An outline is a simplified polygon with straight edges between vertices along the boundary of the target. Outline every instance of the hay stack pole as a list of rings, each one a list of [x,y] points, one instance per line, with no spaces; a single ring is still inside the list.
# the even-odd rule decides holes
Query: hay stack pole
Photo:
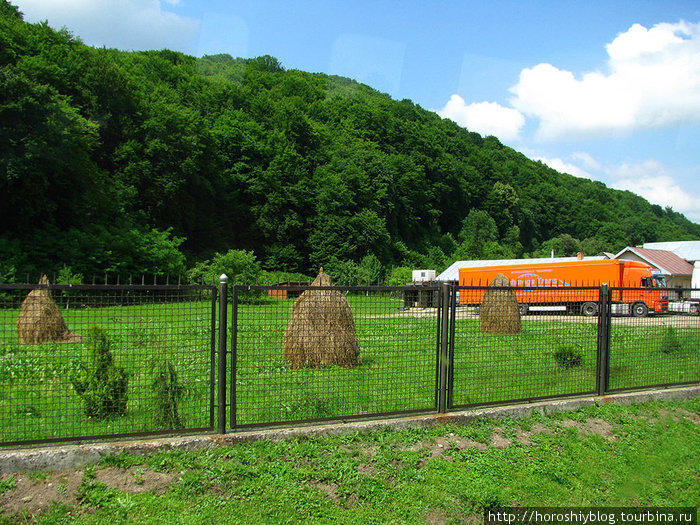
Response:
[[[17,323],[17,330],[19,342],[23,344],[38,344],[52,341],[61,342],[78,342],[82,340],[82,336],[69,331],[60,311],[56,305],[48,288],[39,288],[29,292],[21,305]],[[38,284],[49,285],[48,279],[44,274]]]
[[[348,368],[354,367],[358,364],[359,346],[351,307],[343,294],[336,290],[319,290],[313,288],[333,286],[331,280],[322,268],[309,289],[303,292],[294,304],[291,316],[284,336],[285,360],[292,369],[307,367],[317,368],[327,365],[337,365]]]
[[[504,334],[518,334],[521,330],[521,320],[515,291],[511,288],[509,280],[502,274],[498,274],[492,281],[486,291],[483,302],[480,309],[480,328],[483,333]]]

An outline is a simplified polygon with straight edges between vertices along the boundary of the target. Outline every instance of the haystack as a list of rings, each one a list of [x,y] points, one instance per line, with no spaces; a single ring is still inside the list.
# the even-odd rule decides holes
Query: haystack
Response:
[[[332,286],[330,278],[322,269],[309,289],[303,292],[295,302],[284,338],[285,358],[291,368],[311,367],[316,368],[333,364],[348,368],[358,365],[359,345],[351,308],[345,296],[339,290],[318,290],[313,287],[327,287]]]
[[[78,342],[82,341],[82,336],[69,331],[60,311],[54,301],[48,288],[41,288],[30,291],[21,305],[17,325],[18,339],[21,344],[38,344],[52,341],[61,342]],[[46,285],[50,283],[45,275],[40,279],[39,284]]]
[[[509,280],[502,274],[498,274],[492,281],[486,291],[483,302],[480,309],[480,323],[481,331],[485,333],[504,334],[518,334],[521,330],[521,320],[515,290],[511,288]]]

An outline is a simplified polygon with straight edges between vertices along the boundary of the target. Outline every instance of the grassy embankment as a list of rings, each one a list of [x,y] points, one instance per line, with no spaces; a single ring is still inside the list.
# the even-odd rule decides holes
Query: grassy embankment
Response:
[[[609,405],[585,408],[575,412],[533,416],[515,420],[476,420],[467,425],[319,437],[298,437],[277,442],[266,440],[193,452],[172,451],[137,457],[125,455],[106,458],[96,467],[53,473],[4,475],[0,479],[1,523],[77,524],[160,523],[201,524],[226,523],[480,523],[484,510],[501,506],[674,506],[696,506],[700,498],[700,399],[681,402],[661,402],[627,406]]]

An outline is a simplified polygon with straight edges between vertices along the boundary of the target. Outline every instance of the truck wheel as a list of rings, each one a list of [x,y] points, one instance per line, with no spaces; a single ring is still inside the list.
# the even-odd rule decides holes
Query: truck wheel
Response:
[[[592,317],[598,315],[598,305],[594,302],[584,302],[581,307],[581,314],[588,317]]]
[[[648,308],[646,304],[642,302],[637,302],[632,305],[632,316],[637,317],[646,317],[648,314]]]
[[[520,316],[524,316],[527,315],[529,309],[527,304],[526,304],[523,303],[518,305],[519,314]]]

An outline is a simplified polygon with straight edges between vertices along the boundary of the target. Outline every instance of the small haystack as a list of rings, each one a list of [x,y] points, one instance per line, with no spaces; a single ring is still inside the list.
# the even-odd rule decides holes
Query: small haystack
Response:
[[[316,368],[327,365],[337,365],[348,368],[354,367],[358,364],[359,346],[351,307],[343,294],[336,290],[314,290],[313,287],[325,287],[332,286],[330,278],[321,268],[319,274],[313,282],[310,289],[303,292],[294,304],[291,317],[286,330],[284,341],[286,361],[291,368],[311,367]]]
[[[48,288],[41,288],[30,291],[21,305],[17,325],[18,339],[21,344],[38,344],[52,341],[61,342],[82,342],[82,336],[69,331],[60,311],[56,305]],[[45,275],[40,279],[39,284],[46,285],[50,283]]]
[[[502,274],[498,274],[492,281],[485,293],[484,299],[480,309],[480,323],[481,331],[485,333],[504,334],[518,334],[521,330],[521,321],[516,294],[514,290],[510,287],[510,281]]]

